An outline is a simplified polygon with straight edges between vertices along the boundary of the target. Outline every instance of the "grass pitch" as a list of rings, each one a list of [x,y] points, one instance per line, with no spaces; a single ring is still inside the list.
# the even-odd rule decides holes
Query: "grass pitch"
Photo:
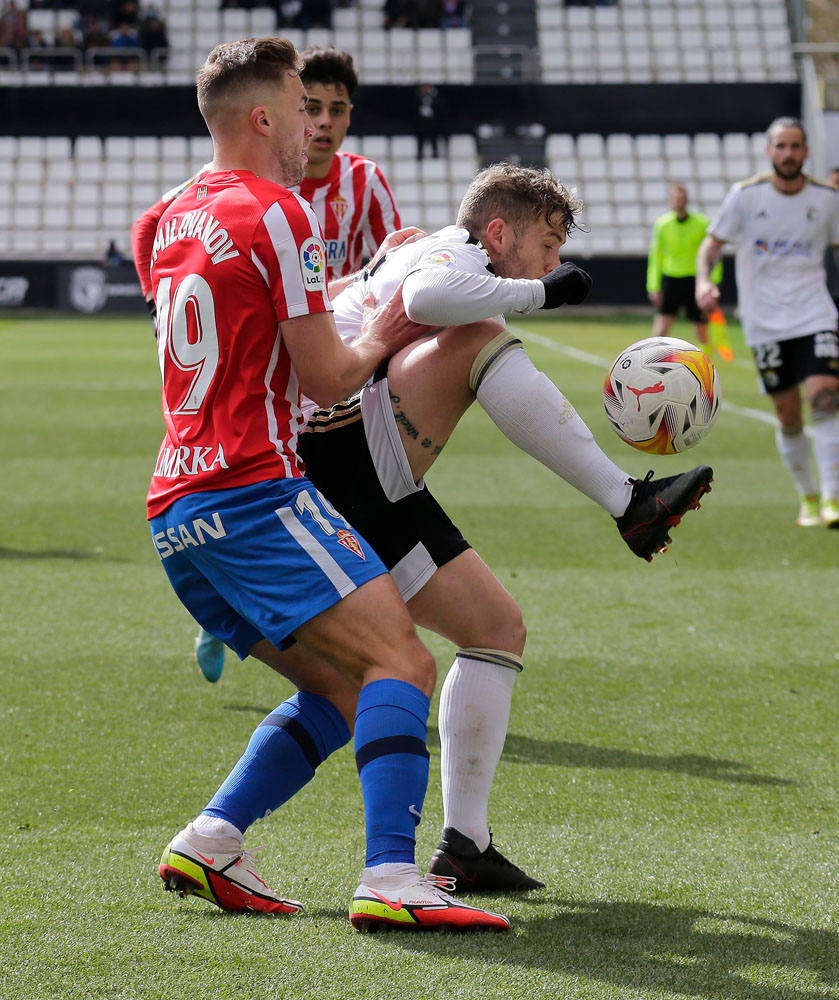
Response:
[[[467,1000],[550,997],[571,1000],[814,1000],[839,996],[837,769],[839,532],[795,527],[796,497],[775,452],[768,412],[738,330],[732,330],[737,357],[720,368],[726,405],[710,437],[689,454],[650,461],[616,439],[601,408],[604,370],[621,349],[650,330],[647,318],[564,318],[517,324],[535,361],[563,387],[611,456],[632,474],[669,474],[703,461],[715,466],[714,490],[674,533],[674,547],[649,565],[629,554],[609,516],[509,445],[477,406],[468,414],[429,477],[434,491],[524,609],[530,638],[490,810],[497,844],[548,886],[522,898],[485,900],[514,920],[508,936],[355,934],[345,912],[364,857],[361,797],[350,748],[336,754],[300,796],[249,832],[248,843],[268,845],[260,868],[270,885],[307,903],[306,915],[285,921],[226,915],[201,901],[164,894],[156,863],[167,840],[204,805],[262,717],[290,693],[290,687],[256,662],[229,663],[218,686],[205,683],[190,660],[193,626],[171,592],[149,541],[142,502],[162,429],[156,356],[147,322],[114,318],[0,320],[0,425],[2,432],[0,659],[0,858],[0,995],[11,1000],[212,1000],[253,998]],[[431,718],[432,779],[419,840],[419,859],[430,857],[441,822],[435,705]],[[443,673],[453,656],[447,643],[426,635]]]

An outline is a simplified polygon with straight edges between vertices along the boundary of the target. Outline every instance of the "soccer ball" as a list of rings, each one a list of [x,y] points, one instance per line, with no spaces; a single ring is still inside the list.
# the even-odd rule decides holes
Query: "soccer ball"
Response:
[[[620,354],[607,375],[604,387],[604,405],[608,419],[619,436],[634,448],[653,454],[672,454],[693,447],[707,435],[716,418],[721,402],[719,377],[708,356],[687,341],[669,337],[651,337],[631,345]]]

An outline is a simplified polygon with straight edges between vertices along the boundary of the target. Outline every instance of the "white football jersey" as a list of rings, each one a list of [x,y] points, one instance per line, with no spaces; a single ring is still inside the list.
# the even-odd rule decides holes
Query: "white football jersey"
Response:
[[[827,288],[823,261],[826,246],[839,243],[839,192],[829,186],[809,179],[800,192],[790,195],[777,191],[768,174],[734,184],[707,232],[721,241],[738,243],[735,261],[740,316],[747,345],[754,346],[837,328],[837,311]]]
[[[355,339],[361,330],[364,302],[371,294],[376,305],[386,302],[401,284],[406,313],[415,321],[433,327],[456,326],[493,318],[503,324],[503,314],[513,312],[528,313],[544,305],[545,287],[539,279],[498,278],[491,271],[489,255],[462,227],[450,226],[413,242],[404,244],[391,251],[374,268],[368,268],[332,301],[335,322],[339,335],[347,344]],[[317,406],[305,397],[302,406],[307,419]]]
[[[503,323],[504,313],[528,312],[541,307],[544,302],[544,285],[537,279],[497,278],[492,271],[488,254],[462,227],[450,226],[388,253],[380,265],[367,271],[333,301],[335,321],[342,338],[348,341],[358,335],[362,319],[362,304],[371,293],[376,303],[386,302],[401,284],[406,312],[415,321],[436,327],[453,326],[494,318]]]

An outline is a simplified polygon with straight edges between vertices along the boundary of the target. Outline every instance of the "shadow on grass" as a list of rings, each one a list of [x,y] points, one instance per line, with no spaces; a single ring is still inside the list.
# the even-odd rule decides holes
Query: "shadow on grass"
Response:
[[[274,711],[276,706],[268,708],[262,706],[232,703],[228,703],[222,706],[224,711],[236,712],[253,714],[254,716],[258,716],[260,720],[263,719]]]
[[[799,784],[793,780],[751,772],[750,765],[741,762],[688,753],[663,755],[642,753],[638,751],[595,746],[578,743],[540,740],[509,733],[506,741],[503,759],[509,763],[540,763],[571,767],[656,770],[674,772],[726,782],[760,785],[793,786]]]
[[[99,559],[103,558],[103,553],[95,550],[57,549],[29,550],[0,547],[0,559],[17,560],[46,560],[59,559],[76,560]]]
[[[558,899],[549,901],[564,911],[550,917],[534,916],[514,921],[514,935],[401,935],[400,942],[418,952],[479,956],[486,963],[529,968],[612,986],[622,991],[614,996],[633,997],[650,992],[720,1000],[822,1000],[839,982],[839,966],[836,961],[839,936],[833,932],[729,913],[641,902]],[[536,912],[540,904],[534,898],[533,907]]]

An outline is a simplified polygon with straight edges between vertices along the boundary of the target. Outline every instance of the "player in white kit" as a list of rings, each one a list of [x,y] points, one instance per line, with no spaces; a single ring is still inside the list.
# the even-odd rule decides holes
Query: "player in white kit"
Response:
[[[435,874],[456,877],[458,889],[494,891],[533,889],[542,885],[506,859],[491,843],[487,814],[491,783],[503,748],[513,687],[522,664],[525,636],[521,610],[430,494],[422,479],[466,409],[476,398],[508,439],[611,512],[632,551],[647,559],[669,541],[668,531],[708,488],[712,471],[706,466],[663,480],[635,480],[609,460],[562,392],[533,366],[520,341],[505,329],[502,313],[531,311],[583,299],[590,279],[572,264],[559,265],[559,252],[572,225],[577,203],[550,173],[500,164],[481,172],[467,191],[456,225],[390,252],[334,300],[336,325],[347,342],[357,336],[365,299],[383,300],[399,287],[409,317],[432,328],[429,336],[391,358],[363,391],[327,410],[303,403],[308,425],[297,443],[308,473],[323,494],[369,539],[390,571],[415,621],[453,641],[459,649],[442,688],[439,721],[441,739],[445,830],[430,867]],[[236,810],[257,818],[271,805],[249,794],[233,772],[220,791]],[[270,735],[262,732],[247,755],[249,769],[270,771]],[[307,651],[292,647],[283,656],[309,658]]]
[[[739,307],[746,343],[751,347],[763,388],[772,400],[779,425],[776,435],[777,447],[800,495],[798,525],[839,527],[839,338],[837,334],[837,310],[828,291],[823,263],[826,246],[839,244],[839,192],[805,174],[802,169],[808,153],[805,130],[796,118],[778,118],[767,131],[767,152],[773,171],[736,183],[729,191],[697,254],[696,304],[709,311],[719,303],[719,289],[708,278],[726,243],[738,243],[735,265]],[[802,387],[811,412],[818,484],[812,468],[809,443],[803,429]]]

